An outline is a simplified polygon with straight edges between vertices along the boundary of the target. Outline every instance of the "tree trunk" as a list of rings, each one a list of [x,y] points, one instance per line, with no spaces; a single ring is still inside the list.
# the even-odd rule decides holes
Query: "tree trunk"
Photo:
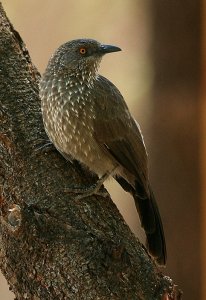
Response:
[[[171,279],[162,274],[147,253],[145,249],[131,232],[108,195],[104,198],[95,196],[77,200],[70,194],[65,193],[65,188],[74,185],[90,185],[97,180],[75,163],[68,163],[56,150],[50,151],[37,151],[38,141],[47,139],[43,126],[38,91],[38,83],[40,75],[31,62],[28,52],[23,42],[6,17],[2,7],[0,7],[0,206],[1,210],[0,229],[1,233],[0,246],[0,267],[17,299],[149,299],[180,299],[180,292],[176,291]]]

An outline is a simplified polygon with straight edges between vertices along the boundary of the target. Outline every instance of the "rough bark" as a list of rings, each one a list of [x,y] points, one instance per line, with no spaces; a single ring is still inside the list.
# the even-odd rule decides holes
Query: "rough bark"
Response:
[[[76,163],[72,164],[66,161],[56,150],[50,151],[36,151],[38,142],[42,139],[47,139],[42,122],[38,92],[38,83],[40,76],[31,61],[27,50],[23,42],[8,20],[1,6],[0,11],[0,207],[1,211],[0,226],[0,267],[17,299],[149,299],[180,299],[180,294],[169,277],[163,275],[125,223],[108,194],[106,198],[93,196],[78,201],[63,190],[69,186],[78,184],[89,185],[95,182],[96,178],[87,173]]]

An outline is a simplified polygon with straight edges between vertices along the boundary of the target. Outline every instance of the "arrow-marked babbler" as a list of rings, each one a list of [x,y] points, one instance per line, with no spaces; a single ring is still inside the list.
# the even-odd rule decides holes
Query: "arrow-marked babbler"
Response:
[[[132,194],[140,217],[141,224],[146,233],[149,252],[153,255],[159,264],[166,264],[166,249],[163,228],[157,204],[149,184],[147,154],[139,125],[130,113],[123,97],[117,88],[106,78],[98,74],[98,68],[104,54],[121,51],[117,46],[105,45],[91,39],[76,39],[68,42],[59,47],[50,60],[40,83],[40,93],[44,125],[49,138],[62,155],[70,160],[75,159],[92,172],[97,174],[100,178],[95,187],[89,188],[87,192],[83,189],[86,196],[97,193],[101,185],[109,176],[113,176],[124,189]]]

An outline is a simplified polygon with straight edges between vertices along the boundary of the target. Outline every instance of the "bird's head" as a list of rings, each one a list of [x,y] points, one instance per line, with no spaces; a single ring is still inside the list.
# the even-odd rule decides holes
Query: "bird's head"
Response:
[[[108,53],[120,51],[122,50],[119,47],[108,45],[101,44],[95,40],[91,39],[76,39],[78,40],[73,40],[66,43],[59,47],[50,60],[48,67],[50,72],[52,72],[56,74],[63,73],[78,75],[78,74],[85,73],[96,74],[100,62],[103,55]]]

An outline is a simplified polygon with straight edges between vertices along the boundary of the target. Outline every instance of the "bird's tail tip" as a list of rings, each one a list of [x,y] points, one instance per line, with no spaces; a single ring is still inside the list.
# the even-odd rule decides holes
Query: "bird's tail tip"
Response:
[[[147,239],[147,247],[150,254],[155,258],[156,262],[160,265],[164,265],[166,264],[167,256],[166,245],[163,227],[162,222],[157,204],[154,196],[152,191],[150,191],[150,195],[149,197],[141,198],[137,196],[135,196],[135,202],[140,216],[141,224],[145,231]]]

